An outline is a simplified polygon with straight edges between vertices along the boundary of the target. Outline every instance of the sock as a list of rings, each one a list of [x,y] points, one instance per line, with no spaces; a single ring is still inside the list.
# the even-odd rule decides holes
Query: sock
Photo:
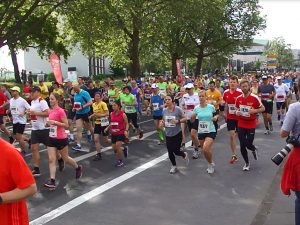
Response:
[[[162,142],[164,139],[163,131],[161,130],[159,130],[159,138]]]

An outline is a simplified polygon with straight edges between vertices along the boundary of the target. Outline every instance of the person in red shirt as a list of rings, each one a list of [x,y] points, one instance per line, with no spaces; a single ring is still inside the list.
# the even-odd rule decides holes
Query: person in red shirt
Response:
[[[25,199],[35,194],[37,190],[36,186],[35,181],[30,170],[27,165],[20,153],[11,145],[0,138],[1,151],[0,164],[0,178],[1,182],[0,189],[0,224],[15,225],[29,225],[28,213]]]
[[[251,150],[255,160],[257,160],[257,148],[253,144],[254,139],[255,135],[256,121],[256,117],[257,113],[262,113],[265,109],[261,102],[257,96],[251,93],[250,87],[250,82],[247,80],[242,80],[240,84],[243,93],[241,96],[237,97],[235,105],[236,109],[236,114],[238,117],[238,136],[240,144],[240,150],[242,155],[245,162],[243,169],[243,171],[250,171],[250,166],[247,149]]]
[[[14,141],[14,139],[9,131],[6,127],[5,125],[4,116],[6,115],[6,111],[5,107],[8,106],[8,99],[1,90],[0,92],[0,128],[9,138],[9,142],[12,144]]]
[[[31,103],[31,92],[32,88],[31,85],[29,81],[26,81],[24,88],[23,86],[23,92],[24,98],[30,105]]]
[[[237,98],[241,95],[242,95],[242,91],[241,90],[237,88],[238,84],[238,78],[235,76],[231,76],[229,82],[229,89],[225,90],[223,94],[223,100],[227,106],[226,115],[227,129],[229,133],[230,139],[230,143],[232,154],[232,156],[230,162],[232,164],[238,161],[236,150],[236,134],[238,126],[238,118],[235,113],[236,113],[235,103]]]

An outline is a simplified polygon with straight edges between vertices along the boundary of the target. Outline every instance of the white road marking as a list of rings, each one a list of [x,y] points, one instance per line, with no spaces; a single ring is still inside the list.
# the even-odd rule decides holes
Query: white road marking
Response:
[[[72,200],[57,208],[30,222],[30,225],[39,225],[47,223],[69,211],[76,207],[105,192],[116,186],[133,177],[152,167],[165,160],[168,158],[168,154],[166,153],[136,168],[110,181],[84,194]],[[222,124],[218,130],[220,130],[226,127],[226,124]],[[187,145],[191,145],[191,141],[190,140],[187,144]]]

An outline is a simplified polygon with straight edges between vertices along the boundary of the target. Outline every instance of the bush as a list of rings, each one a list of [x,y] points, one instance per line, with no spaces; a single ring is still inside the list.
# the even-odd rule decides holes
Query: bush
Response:
[[[54,74],[55,73],[48,73],[50,74],[46,75],[45,80],[49,82],[57,81],[56,80]]]
[[[107,76],[104,74],[97,74],[99,75],[94,75],[92,79],[95,81],[98,80],[104,80]]]

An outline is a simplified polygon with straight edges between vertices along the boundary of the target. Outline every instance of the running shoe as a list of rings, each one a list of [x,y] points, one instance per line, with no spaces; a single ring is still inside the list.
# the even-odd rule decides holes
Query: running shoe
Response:
[[[139,139],[143,138],[143,132],[142,129],[139,133]]]
[[[192,158],[194,159],[198,159],[200,155],[200,154],[199,150],[194,150],[193,153]]]
[[[34,167],[32,171],[32,175],[35,177],[40,177],[41,173],[40,175],[40,171],[38,167]]]
[[[175,174],[177,171],[177,167],[176,166],[172,166],[170,170],[170,174]]]
[[[11,135],[9,138],[9,143],[12,144],[14,143],[14,139]]]
[[[268,131],[267,129],[264,133],[264,134],[269,135],[270,133],[269,129]]]
[[[185,161],[187,167],[189,164],[189,157],[187,152],[183,153],[185,154],[185,157],[183,158]]]
[[[82,172],[83,168],[82,165],[79,165],[78,168],[75,169],[76,172],[75,177],[77,179],[81,178],[82,176]]]
[[[233,164],[238,161],[238,159],[236,155],[232,155],[230,162],[230,164]]]
[[[255,160],[258,160],[258,152],[256,147],[254,151],[252,151],[253,156]]]
[[[76,145],[72,147],[72,150],[77,151],[81,151],[82,150],[81,145],[80,147],[77,143]]]
[[[124,153],[124,157],[127,158],[128,156],[128,152],[129,148],[126,146],[124,146],[123,153]]]
[[[44,185],[44,187],[47,187],[50,191],[51,189],[51,191],[56,189],[56,184],[55,179],[49,179],[49,181],[48,179]]]
[[[162,140],[160,140],[156,143],[159,145],[164,145],[166,143]]]
[[[74,142],[75,142],[75,139],[74,139],[70,137],[68,137],[68,139],[69,143]]]
[[[214,168],[215,164],[213,163],[209,164],[208,163],[207,173],[209,174],[213,174],[215,170]]]
[[[101,153],[98,153],[94,156],[93,161],[98,161],[102,159],[102,157]]]
[[[62,159],[58,159],[58,161],[59,171],[62,172],[64,170],[65,164],[63,159],[61,158]]]
[[[185,151],[185,143],[181,143],[180,151],[181,149],[181,151]]]
[[[243,171],[249,171],[250,169],[250,164],[248,163],[249,164],[245,164],[243,167]]]
[[[272,133],[273,129],[273,125],[270,124],[269,127],[270,125],[270,130]]]
[[[120,167],[124,166],[124,164],[122,160],[118,160],[115,165],[115,167]]]

